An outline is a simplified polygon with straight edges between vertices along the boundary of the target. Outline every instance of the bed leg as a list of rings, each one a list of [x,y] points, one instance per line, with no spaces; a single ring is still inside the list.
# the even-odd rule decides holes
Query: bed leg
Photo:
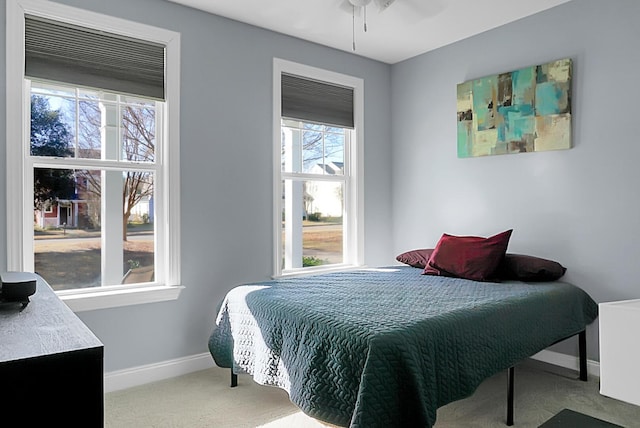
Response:
[[[506,426],[514,426],[514,377],[515,371],[513,366],[508,369],[508,386],[507,409],[507,417]]]
[[[231,374],[230,387],[236,387],[238,383],[237,382],[237,376],[233,371],[233,369],[229,369],[231,370]]]
[[[579,354],[580,376],[580,381],[588,381],[587,364],[586,338],[586,330],[584,330],[579,333]]]

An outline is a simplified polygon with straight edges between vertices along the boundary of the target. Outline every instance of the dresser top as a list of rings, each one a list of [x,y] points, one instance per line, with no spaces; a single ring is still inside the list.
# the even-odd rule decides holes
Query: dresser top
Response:
[[[0,364],[18,360],[95,348],[97,352],[102,353],[103,345],[93,333],[73,312],[65,303],[61,301],[45,280],[37,276],[36,292],[29,297],[30,302],[23,310],[21,303],[0,302]]]

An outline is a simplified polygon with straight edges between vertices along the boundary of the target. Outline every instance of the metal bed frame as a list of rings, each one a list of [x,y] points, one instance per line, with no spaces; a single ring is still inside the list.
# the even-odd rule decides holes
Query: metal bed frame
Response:
[[[586,342],[586,330],[583,330],[578,333],[579,351],[579,379],[584,382],[588,381]],[[507,417],[506,426],[514,426],[514,385],[515,369],[513,366],[508,369],[508,376],[507,411]],[[574,336],[570,336],[555,343],[557,343],[566,340]]]

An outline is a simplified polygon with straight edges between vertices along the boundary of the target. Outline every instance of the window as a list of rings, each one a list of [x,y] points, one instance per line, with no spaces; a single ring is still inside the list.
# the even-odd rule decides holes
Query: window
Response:
[[[10,0],[7,11],[7,50],[25,62],[7,63],[7,166],[9,175],[19,179],[8,182],[8,270],[37,271],[75,311],[171,299],[175,299],[180,291],[178,86],[179,82],[179,34],[53,3],[36,0]]]
[[[276,59],[274,63],[274,92],[275,96],[274,119],[274,156],[276,160],[274,179],[275,207],[275,238],[276,243],[275,276],[341,269],[362,265],[362,193],[359,188],[361,181],[362,80],[347,76]]]
[[[150,273],[146,278],[138,277],[143,282],[153,282],[155,271],[155,237],[154,194],[157,189],[156,178],[160,172],[160,165],[155,161],[157,136],[161,136],[163,102],[96,90],[89,90],[42,81],[31,81],[30,100],[30,155],[24,163],[33,176],[33,263],[35,269],[55,291],[122,284],[125,275],[143,271]],[[110,230],[121,231],[118,235]]]

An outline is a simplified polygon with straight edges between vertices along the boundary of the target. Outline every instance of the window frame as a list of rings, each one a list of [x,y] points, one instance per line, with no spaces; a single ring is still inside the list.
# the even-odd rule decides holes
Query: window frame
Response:
[[[355,269],[364,265],[364,220],[363,174],[364,110],[364,83],[363,79],[274,57],[273,66],[273,178],[274,212],[273,233],[274,245],[273,278]],[[281,78],[282,72],[329,83],[353,88],[354,128],[351,132],[352,136],[344,141],[350,145],[345,148],[345,173],[350,175],[337,180],[345,183],[345,211],[343,221],[344,244],[343,263],[290,269],[285,271],[282,266],[283,250],[281,217],[283,208],[282,197],[282,181],[295,175],[299,179],[317,179],[318,177],[312,174],[282,172],[281,159],[282,140],[281,135]]]
[[[75,311],[90,310],[177,299],[182,289],[180,270],[180,142],[179,137],[180,33],[92,12],[44,0],[7,0],[6,19],[6,105],[7,249],[7,271],[33,270],[33,266],[24,266],[29,259],[24,252],[33,247],[25,245],[25,240],[33,237],[33,203],[31,199],[33,184],[25,170],[30,164],[28,125],[30,118],[29,102],[30,94],[29,84],[24,75],[24,59],[25,15],[35,16],[163,44],[165,48],[166,61],[165,70],[165,100],[162,135],[164,139],[158,141],[160,157],[155,161],[161,165],[157,180],[162,182],[162,190],[157,194],[156,209],[163,210],[164,220],[157,223],[158,245],[163,246],[161,258],[156,261],[156,265],[164,268],[155,283],[80,289],[57,294]]]

